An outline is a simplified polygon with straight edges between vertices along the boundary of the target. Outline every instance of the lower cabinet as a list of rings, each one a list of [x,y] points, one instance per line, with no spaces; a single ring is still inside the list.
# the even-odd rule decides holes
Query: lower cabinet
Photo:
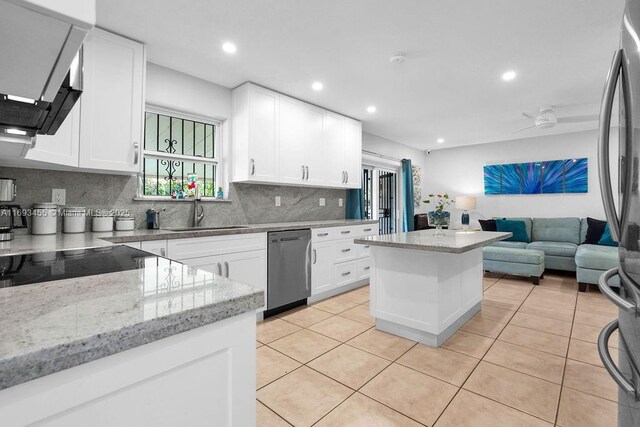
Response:
[[[312,235],[312,247],[313,251],[312,264],[312,296],[319,295],[356,282],[367,280],[370,274],[371,262],[369,255],[369,247],[365,245],[355,245],[354,239],[377,234],[377,226],[369,224],[354,226],[336,227],[324,229],[314,229]]]

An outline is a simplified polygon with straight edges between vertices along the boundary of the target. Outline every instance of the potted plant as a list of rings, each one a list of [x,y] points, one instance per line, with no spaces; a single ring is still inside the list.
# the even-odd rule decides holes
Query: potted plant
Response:
[[[446,211],[451,203],[451,199],[447,193],[442,194],[429,194],[429,199],[422,202],[429,204],[435,208],[427,213],[429,225],[436,228],[434,235],[439,236],[446,235],[442,229],[444,227],[448,227],[450,223],[450,212]]]

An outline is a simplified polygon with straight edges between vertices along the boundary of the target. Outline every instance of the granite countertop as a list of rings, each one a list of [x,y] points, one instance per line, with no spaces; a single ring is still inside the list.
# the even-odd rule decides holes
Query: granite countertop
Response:
[[[13,241],[0,242],[0,256],[74,249],[107,246],[115,244],[144,241],[228,235],[278,231],[302,228],[315,228],[334,227],[377,223],[377,220],[330,220],[326,221],[294,222],[242,225],[242,228],[206,229],[205,228],[182,231],[175,231],[163,229],[157,230],[140,229],[129,231],[118,231],[98,233],[91,232],[75,234],[37,235],[25,234],[17,232]]]
[[[507,232],[494,232],[476,231],[444,230],[446,236],[434,236],[435,230],[422,230],[411,232],[367,237],[365,238],[355,239],[355,243],[364,245],[389,247],[437,252],[441,252],[459,254],[511,237],[513,233]]]
[[[257,309],[264,304],[264,294],[262,290],[160,257],[152,256],[139,260],[145,264],[139,269],[0,289],[0,389],[6,388],[214,322]]]

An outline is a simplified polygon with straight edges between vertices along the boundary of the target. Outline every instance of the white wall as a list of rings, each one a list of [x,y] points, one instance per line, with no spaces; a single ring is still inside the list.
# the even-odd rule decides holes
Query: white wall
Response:
[[[411,159],[412,165],[421,167],[422,172],[422,194],[424,200],[425,190],[425,153],[422,151],[395,141],[365,132],[363,132],[362,145],[363,150],[370,151],[379,154],[397,159]],[[426,207],[422,202],[420,207],[415,209],[415,213],[421,213],[427,211]]]
[[[447,192],[451,195],[473,195],[477,197],[477,209],[471,212],[471,225],[478,226],[477,220],[496,216],[559,217],[569,216],[582,217],[589,216],[604,219],[598,176],[597,153],[597,131],[591,131],[507,141],[432,151],[426,158],[425,165],[423,194]],[[588,157],[588,180],[589,192],[582,194],[484,196],[483,166],[494,164],[513,163],[576,158]],[[611,137],[612,149],[612,176],[617,177],[617,129],[613,129]],[[460,224],[461,211],[451,207],[453,226]]]

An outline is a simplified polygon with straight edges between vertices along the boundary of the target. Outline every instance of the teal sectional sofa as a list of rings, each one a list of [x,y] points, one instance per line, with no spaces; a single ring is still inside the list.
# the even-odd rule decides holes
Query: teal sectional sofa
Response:
[[[501,241],[485,247],[483,254],[485,270],[504,273],[529,276],[537,283],[536,277],[542,277],[544,269],[549,269],[576,272],[580,292],[586,290],[588,284],[597,285],[599,278],[603,272],[618,265],[618,247],[584,244],[587,231],[587,220],[573,217],[568,218],[507,218],[514,220],[522,220],[525,224],[529,242],[521,242]],[[540,256],[540,252],[544,254],[544,262],[542,266],[534,262]],[[611,285],[615,286],[620,284],[612,282]],[[529,263],[522,262],[528,258]]]

